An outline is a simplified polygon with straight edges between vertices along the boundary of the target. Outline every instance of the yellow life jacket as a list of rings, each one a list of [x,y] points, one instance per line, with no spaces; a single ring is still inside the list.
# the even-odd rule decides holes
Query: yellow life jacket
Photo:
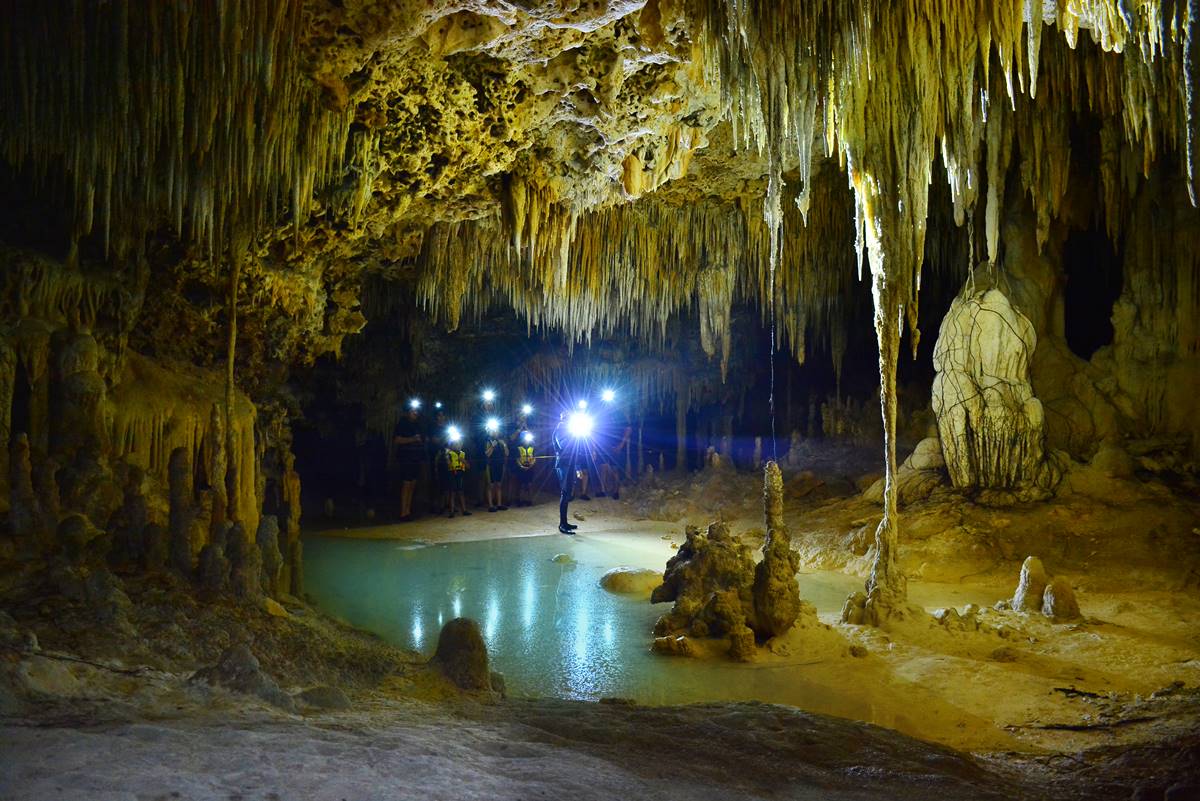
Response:
[[[465,451],[453,449],[447,449],[446,454],[448,471],[452,473],[464,472],[466,469],[466,455]]]
[[[535,465],[534,445],[518,445],[518,465],[524,468],[531,468]]]

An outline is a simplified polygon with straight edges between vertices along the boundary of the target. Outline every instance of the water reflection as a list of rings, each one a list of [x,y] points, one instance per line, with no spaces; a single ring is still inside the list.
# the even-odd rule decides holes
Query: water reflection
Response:
[[[832,689],[807,683],[793,671],[749,668],[743,665],[657,657],[649,652],[654,621],[667,607],[607,593],[598,586],[600,576],[615,565],[660,568],[672,552],[664,542],[658,551],[641,541],[638,547],[581,538],[539,537],[402,550],[382,541],[308,537],[305,544],[307,587],[320,606],[405,648],[431,653],[441,626],[451,618],[465,616],[480,622],[495,668],[505,674],[510,694],[592,699],[614,695],[649,703],[758,699],[867,718],[872,714],[859,699],[853,708]],[[862,584],[857,578],[824,575],[800,577],[802,593],[822,611],[837,612],[847,593]],[[558,552],[568,552],[575,564],[552,561]]]

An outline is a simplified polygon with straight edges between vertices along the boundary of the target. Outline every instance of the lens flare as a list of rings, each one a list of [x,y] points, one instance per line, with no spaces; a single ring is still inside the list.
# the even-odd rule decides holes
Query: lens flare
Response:
[[[567,429],[569,434],[573,437],[579,439],[584,439],[590,437],[594,428],[594,420],[591,415],[581,411],[574,413],[568,418]]]
[[[616,394],[614,390],[610,389],[605,389],[602,393],[602,400],[607,403],[611,403],[615,400]]]
[[[586,410],[588,407],[588,403],[586,399],[580,399],[577,403],[577,408],[580,410]]]
[[[412,410],[418,410],[421,408],[422,404],[421,400],[417,398],[412,398],[409,402],[409,408]]]
[[[527,416],[533,413],[533,406],[529,404],[524,404],[521,408],[522,414]]]
[[[523,435],[523,439],[524,443],[529,444],[533,443],[534,437],[532,433],[527,431]]]
[[[442,410],[443,406],[442,402],[438,401],[436,401],[433,407],[437,410]]]
[[[482,393],[482,400],[487,403],[490,403],[494,401],[496,397],[496,392],[491,389],[485,389]]]
[[[450,443],[456,444],[462,441],[462,435],[460,429],[455,425],[450,425],[447,429],[447,438]]]
[[[489,417],[485,423],[485,428],[488,433],[495,434],[499,432],[500,426],[500,421],[495,417]]]

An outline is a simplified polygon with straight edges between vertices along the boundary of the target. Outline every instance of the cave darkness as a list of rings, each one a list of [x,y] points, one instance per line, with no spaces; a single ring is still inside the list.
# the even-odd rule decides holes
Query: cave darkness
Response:
[[[509,3],[396,0],[252,0],[74,3],[0,2],[0,600],[0,799],[768,799],[1200,799],[1200,120],[1198,3],[1122,0],[1011,2],[687,0]]]

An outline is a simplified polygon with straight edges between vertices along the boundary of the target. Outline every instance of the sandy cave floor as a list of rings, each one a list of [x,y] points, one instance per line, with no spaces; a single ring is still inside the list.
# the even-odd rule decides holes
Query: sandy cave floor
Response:
[[[1035,552],[1078,588],[1084,620],[1056,625],[1038,616],[984,608],[974,629],[942,626],[922,614],[883,631],[842,625],[825,612],[819,626],[795,629],[758,658],[762,669],[799,671],[839,695],[857,695],[870,715],[835,708],[816,711],[879,722],[891,730],[767,705],[645,708],[637,705],[464,697],[426,670],[417,655],[400,652],[292,601],[283,621],[231,604],[197,604],[176,579],[128,580],[140,638],[124,645],[75,616],[79,611],[46,597],[12,612],[39,635],[43,655],[4,658],[26,672],[38,704],[6,703],[0,738],[5,755],[0,798],[186,798],[435,798],[640,797],[929,798],[1041,797],[1128,798],[1134,788],[1162,788],[1200,775],[1200,597],[1195,584],[1196,502],[1165,495],[1162,487],[1082,477],[1056,503],[1001,510],[979,507],[947,492],[906,508],[902,561],[910,575],[910,597],[930,610],[965,594],[1000,599],[1011,596],[1022,557]],[[683,522],[701,524],[720,512],[752,541],[756,535],[754,476],[702,476],[686,486],[663,480],[627,493],[620,503],[597,499],[572,505],[584,538],[644,538],[647,548],[682,539]],[[870,561],[855,531],[873,526],[874,507],[836,483],[794,478],[787,517],[806,572],[836,570],[861,576]],[[266,670],[291,692],[316,684],[340,685],[354,701],[350,711],[281,712],[253,699],[186,681],[192,670],[215,660],[226,644],[254,640]],[[550,534],[554,509],[547,503],[503,514],[326,532],[346,536],[438,541]],[[651,520],[647,510],[662,510],[673,520]],[[103,668],[71,661],[82,654]]]

